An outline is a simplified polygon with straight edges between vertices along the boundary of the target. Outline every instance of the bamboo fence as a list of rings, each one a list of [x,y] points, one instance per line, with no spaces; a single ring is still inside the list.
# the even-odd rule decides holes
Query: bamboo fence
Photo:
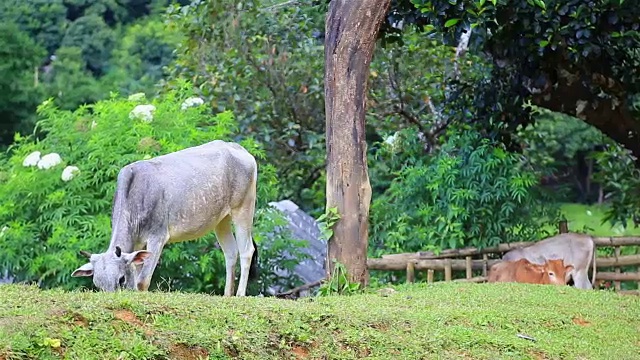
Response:
[[[531,245],[536,242],[519,242],[517,243],[508,243],[480,249],[472,247],[468,248],[444,250],[437,255],[431,252],[404,253],[384,255],[380,258],[371,258],[367,259],[368,270],[399,271],[405,270],[407,282],[414,283],[417,271],[426,271],[427,282],[434,282],[434,271],[444,271],[444,281],[475,282],[486,282],[488,269],[494,264],[501,261],[499,257],[504,253],[515,248]],[[597,248],[610,247],[614,248],[614,256],[596,257],[596,284],[601,281],[612,281],[614,287],[617,292],[640,295],[640,254],[630,255],[621,255],[621,246],[640,246],[640,237],[594,237],[594,241]],[[638,290],[621,291],[621,281],[630,281],[638,283]],[[453,279],[453,271],[465,271],[465,278]],[[622,272],[620,267],[637,266],[637,272]],[[559,226],[560,233],[568,232],[566,222],[561,222]],[[613,268],[613,272],[597,272],[601,269]],[[489,259],[490,254],[499,256],[494,259]],[[481,276],[474,276],[474,272],[480,272]],[[591,274],[592,265],[589,272]]]

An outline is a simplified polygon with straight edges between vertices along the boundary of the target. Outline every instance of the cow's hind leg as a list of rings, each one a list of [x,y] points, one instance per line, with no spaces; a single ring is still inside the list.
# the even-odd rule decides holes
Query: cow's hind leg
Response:
[[[245,296],[250,272],[251,264],[255,249],[253,245],[252,234],[253,220],[255,201],[255,196],[247,196],[242,207],[232,210],[232,217],[235,227],[236,239],[240,257],[240,261],[241,273],[236,296]],[[257,266],[257,264],[252,265]]]
[[[168,234],[164,234],[151,237],[147,240],[146,249],[147,251],[151,252],[151,256],[144,261],[136,282],[138,290],[143,291],[147,291],[150,285],[151,279],[161,255],[164,246],[169,238]]]
[[[226,276],[225,285],[224,296],[232,296],[234,291],[235,274],[235,270],[238,254],[238,250],[235,238],[232,232],[231,217],[227,215],[226,217],[222,219],[215,229],[215,234],[222,249],[225,257]]]
[[[573,278],[574,284],[576,288],[585,289],[592,289],[593,287],[589,279],[587,271],[575,271],[573,274]]]

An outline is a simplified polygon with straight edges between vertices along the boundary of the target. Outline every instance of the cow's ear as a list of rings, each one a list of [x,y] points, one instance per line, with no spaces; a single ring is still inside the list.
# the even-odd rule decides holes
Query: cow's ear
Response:
[[[144,250],[139,250],[127,255],[127,261],[135,265],[142,265],[146,259],[150,257],[152,254],[151,252]]]
[[[572,265],[568,265],[566,266],[565,267],[565,271],[568,272],[574,269],[574,266]]]
[[[93,276],[93,265],[90,263],[86,263],[74,271],[71,275],[73,277]]]

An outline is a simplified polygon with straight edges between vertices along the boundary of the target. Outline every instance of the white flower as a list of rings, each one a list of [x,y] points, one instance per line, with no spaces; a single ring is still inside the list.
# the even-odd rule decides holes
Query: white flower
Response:
[[[61,157],[56,153],[51,153],[46,155],[45,155],[38,161],[37,166],[40,169],[48,169],[57,165],[61,163],[62,161]]]
[[[153,113],[156,109],[154,105],[148,104],[146,105],[138,105],[130,112],[129,117],[131,119],[137,118],[142,120],[146,122],[151,122],[153,119]]]
[[[3,227],[0,231],[0,236],[1,238],[4,234],[9,228],[7,226],[3,226]]]
[[[129,101],[140,101],[144,99],[145,99],[146,96],[145,93],[141,92],[137,93],[135,93],[130,95],[128,98]]]
[[[188,109],[186,108],[198,106],[204,104],[204,100],[202,98],[198,97],[191,97],[189,98],[188,98],[182,103],[181,108],[183,110]]]
[[[37,165],[37,164],[40,159],[41,152],[39,151],[34,151],[24,158],[23,162],[23,166],[28,167]]]
[[[66,166],[61,175],[61,179],[66,182],[70,181],[74,176],[75,173],[79,172],[79,168],[75,166]]]

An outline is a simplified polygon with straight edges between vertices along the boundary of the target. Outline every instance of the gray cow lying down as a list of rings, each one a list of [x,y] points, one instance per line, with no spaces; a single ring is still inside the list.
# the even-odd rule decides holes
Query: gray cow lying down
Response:
[[[595,244],[592,237],[586,234],[572,233],[564,233],[540,241],[532,245],[522,248],[517,248],[506,253],[501,260],[510,261],[515,261],[523,258],[533,263],[542,265],[546,260],[563,259],[565,265],[574,267],[566,273],[565,284],[572,277],[575,287],[583,289],[589,289],[594,288],[592,284],[595,280],[596,266],[595,261]],[[593,260],[593,277],[591,282],[589,281],[588,272],[589,267]]]
[[[165,244],[195,239],[214,231],[224,253],[226,269],[225,296],[232,296],[234,289],[234,271],[239,252],[241,273],[236,296],[245,296],[247,283],[257,275],[257,248],[251,236],[256,199],[257,165],[255,159],[246,149],[235,143],[216,140],[211,142],[153,158],[132,163],[122,168],[118,175],[112,214],[112,237],[107,251],[99,254],[80,252],[91,260],[73,272],[72,276],[92,276],[96,287],[104,291],[114,291],[119,288],[146,291]],[[232,232],[232,224],[235,225],[235,238]]]

